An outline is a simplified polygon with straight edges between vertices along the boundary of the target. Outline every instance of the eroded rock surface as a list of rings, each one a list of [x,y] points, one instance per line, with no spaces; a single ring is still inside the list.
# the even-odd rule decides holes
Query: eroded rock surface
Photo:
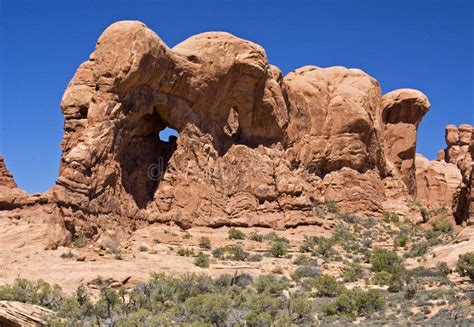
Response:
[[[61,105],[65,120],[60,173],[55,187],[43,195],[51,213],[58,216],[69,231],[92,237],[102,230],[117,236],[146,222],[172,222],[186,228],[193,226],[257,226],[283,228],[318,223],[313,210],[314,204],[329,200],[336,201],[343,210],[377,216],[387,209],[392,199],[398,201],[397,211],[407,214],[411,209],[411,196],[416,194],[415,154],[417,128],[430,106],[428,99],[419,91],[408,89],[395,90],[383,96],[377,81],[357,68],[304,66],[284,76],[278,68],[269,64],[264,49],[253,43],[222,32],[203,33],[189,38],[170,50],[153,31],[140,22],[126,21],[113,24],[100,36],[95,50],[79,68],[65,91]],[[157,135],[168,126],[180,134],[163,142]],[[456,142],[463,143],[466,137],[463,133]]]
[[[474,150],[472,126],[465,124],[458,127],[451,125],[446,126],[445,136],[447,147],[439,152],[438,157],[436,161],[429,161],[420,155],[417,155],[416,165],[417,185],[417,197],[423,200],[429,205],[436,207],[444,206],[451,209],[455,218],[458,223],[471,222],[474,218],[470,211],[472,204],[472,168],[473,162],[472,158]]]

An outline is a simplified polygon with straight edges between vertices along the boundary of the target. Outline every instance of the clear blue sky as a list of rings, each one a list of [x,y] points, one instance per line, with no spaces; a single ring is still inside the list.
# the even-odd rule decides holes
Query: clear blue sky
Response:
[[[260,44],[265,48],[270,62],[280,67],[284,73],[304,65],[358,67],[378,79],[384,93],[399,88],[416,88],[427,94],[433,107],[419,129],[418,151],[433,159],[444,145],[444,125],[449,124],[474,123],[473,84],[473,21],[474,1],[447,0],[443,1],[275,1],[96,1],[0,0],[1,52],[0,67],[0,150],[20,187],[30,192],[44,191],[53,185],[58,173],[63,119],[60,109],[60,100],[66,86],[80,63],[84,61],[93,50],[97,38],[108,25],[119,20],[141,20],[151,28],[171,47],[191,35],[206,31],[225,31]]]

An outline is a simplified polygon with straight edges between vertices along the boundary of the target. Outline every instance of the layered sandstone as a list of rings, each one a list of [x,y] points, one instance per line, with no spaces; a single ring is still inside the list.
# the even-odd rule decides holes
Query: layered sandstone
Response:
[[[472,126],[465,124],[458,127],[451,125],[446,126],[445,137],[447,147],[439,152],[438,157],[435,161],[429,161],[420,155],[417,155],[416,162],[417,190],[417,197],[422,200],[431,207],[446,207],[452,210],[453,215],[458,223],[466,222],[473,218],[470,214],[470,207],[472,204],[472,163],[473,149],[472,140],[474,135]]]
[[[14,208],[22,205],[27,197],[27,194],[18,188],[14,180],[12,175],[6,166],[5,162],[2,156],[0,154],[0,210],[10,210]]]
[[[471,145],[472,139],[474,134],[472,126],[464,124],[457,127],[453,125],[448,125],[446,128],[446,139],[447,147],[444,151],[445,156],[444,161],[455,164],[460,170],[462,177],[462,182],[457,188],[452,207],[453,212],[457,222],[461,223],[469,220],[469,216],[471,201],[471,193],[473,162],[472,158],[473,154],[473,149]]]
[[[145,222],[175,223],[186,228],[193,226],[258,226],[282,228],[319,223],[313,212],[314,205],[327,200],[336,201],[343,210],[378,216],[385,210],[392,210],[393,199],[399,201],[396,210],[403,214],[411,213],[411,197],[417,193],[416,159],[416,133],[421,120],[430,108],[429,100],[419,90],[401,89],[382,95],[378,81],[357,68],[304,66],[284,76],[278,68],[269,64],[265,52],[260,46],[227,33],[213,32],[192,36],[170,50],[154,32],[139,22],[126,21],[113,24],[100,36],[95,50],[79,68],[65,91],[61,105],[65,120],[60,173],[55,187],[44,195],[52,213],[61,218],[64,225],[72,234],[80,232],[90,237],[105,229],[116,235]],[[157,134],[167,127],[177,130],[179,135],[166,141],[160,140]],[[448,201],[453,181],[448,187],[438,185],[439,202]],[[459,178],[454,171],[449,178]]]

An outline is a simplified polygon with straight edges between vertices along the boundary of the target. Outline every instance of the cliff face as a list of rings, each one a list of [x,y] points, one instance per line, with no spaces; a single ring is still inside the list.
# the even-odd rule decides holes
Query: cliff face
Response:
[[[112,225],[131,225],[143,222],[173,222],[183,227],[233,225],[281,228],[315,223],[313,204],[329,200],[335,201],[346,211],[377,215],[391,208],[386,206],[393,198],[399,202],[395,209],[407,215],[411,209],[411,196],[416,194],[419,185],[415,170],[416,134],[419,123],[430,107],[428,99],[419,91],[407,89],[397,90],[382,96],[378,82],[361,70],[341,67],[320,68],[315,66],[301,67],[284,77],[277,67],[269,64],[264,50],[259,46],[226,33],[204,33],[189,38],[171,49],[142,23],[129,21],[112,24],[100,37],[95,50],[79,68],[65,91],[61,105],[65,119],[60,174],[56,186],[46,195],[48,203],[53,203],[69,231],[83,230],[88,236]],[[179,136],[166,142],[159,139],[157,134],[167,127],[178,130]]]
[[[472,184],[473,144],[474,135],[472,126],[464,124],[458,127],[449,124],[446,128],[445,138],[447,146],[445,150],[440,150],[437,160],[433,161],[429,161],[421,155],[417,155],[416,162],[417,186],[417,197],[426,202],[429,206],[436,207],[444,206],[452,210],[453,215],[458,223],[469,222],[473,217],[470,213],[471,200],[472,194]]]

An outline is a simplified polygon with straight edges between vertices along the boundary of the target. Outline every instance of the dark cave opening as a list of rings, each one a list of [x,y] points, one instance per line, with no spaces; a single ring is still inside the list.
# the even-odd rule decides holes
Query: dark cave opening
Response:
[[[176,144],[178,132],[165,124],[156,112],[144,116],[129,130],[123,135],[119,160],[122,170],[122,184],[127,193],[131,195],[139,208],[144,209],[151,202],[168,166],[169,161],[176,149]]]

